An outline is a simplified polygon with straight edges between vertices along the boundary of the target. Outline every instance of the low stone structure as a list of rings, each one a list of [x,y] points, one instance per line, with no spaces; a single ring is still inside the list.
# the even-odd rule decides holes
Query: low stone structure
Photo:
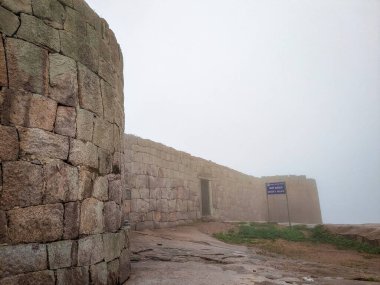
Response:
[[[130,195],[122,184],[123,169],[120,163],[123,154],[122,139],[124,131],[123,74],[122,54],[114,35],[105,22],[82,0],[0,0],[0,210],[0,284],[120,284],[128,278],[130,270],[129,255],[129,228],[122,225],[129,215],[124,202]]]
[[[297,223],[309,223],[313,224],[322,223],[317,187],[314,179],[310,179],[303,176],[278,176],[257,178],[191,155],[149,140],[144,139],[131,135],[126,135],[124,146],[125,185],[131,191],[131,201],[125,200],[130,211],[129,217],[132,223],[137,229],[167,227],[190,223],[198,219],[204,218],[219,219],[225,221],[264,221],[287,222],[289,214],[292,222]],[[286,182],[289,206],[287,206],[286,195],[266,195],[266,182]]]

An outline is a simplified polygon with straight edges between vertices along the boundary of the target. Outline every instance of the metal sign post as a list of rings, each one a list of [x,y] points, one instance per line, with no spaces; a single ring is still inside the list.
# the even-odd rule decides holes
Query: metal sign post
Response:
[[[289,208],[288,195],[286,189],[286,183],[284,182],[276,182],[274,183],[266,183],[267,200],[268,208],[268,219],[270,218],[269,201],[268,196],[271,195],[284,194],[286,195],[286,199],[288,216],[289,227],[291,227],[290,211]]]

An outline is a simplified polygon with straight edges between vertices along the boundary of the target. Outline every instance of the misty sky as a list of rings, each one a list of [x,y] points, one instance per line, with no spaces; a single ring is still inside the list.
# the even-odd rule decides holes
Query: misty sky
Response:
[[[124,53],[126,132],[159,142],[255,176],[265,176],[279,174],[304,174],[317,180],[324,223],[351,223],[380,222],[380,1],[376,0],[259,0],[87,0],[91,7],[107,20],[117,37]]]

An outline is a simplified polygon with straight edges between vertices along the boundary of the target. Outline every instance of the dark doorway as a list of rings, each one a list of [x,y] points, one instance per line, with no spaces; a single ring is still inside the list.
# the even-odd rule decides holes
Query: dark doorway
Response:
[[[201,190],[202,214],[203,218],[205,216],[210,216],[211,214],[210,199],[209,180],[203,179],[201,179]]]

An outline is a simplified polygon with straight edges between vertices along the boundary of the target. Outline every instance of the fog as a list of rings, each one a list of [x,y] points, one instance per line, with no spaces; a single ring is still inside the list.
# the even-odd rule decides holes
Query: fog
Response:
[[[298,0],[260,0],[132,0],[121,1],[88,0],[89,5],[108,21],[122,48],[124,58],[126,132],[154,140],[254,176],[263,176],[281,174],[304,174],[317,180],[323,219],[327,223],[357,223],[380,222],[380,0]]]

